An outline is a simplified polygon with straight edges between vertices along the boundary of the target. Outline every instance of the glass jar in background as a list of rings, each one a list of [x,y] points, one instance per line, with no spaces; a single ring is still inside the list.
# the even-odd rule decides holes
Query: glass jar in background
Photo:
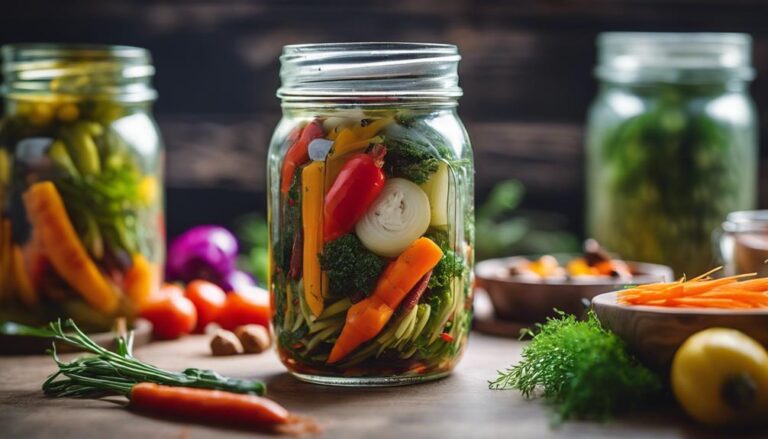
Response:
[[[150,82],[154,71],[148,51],[135,47],[32,44],[3,46],[5,116],[0,123],[0,290],[0,319],[39,324],[58,317],[72,317],[84,330],[108,330],[116,316],[132,317],[140,304],[159,286],[164,258],[163,169],[163,146],[150,109],[157,95]]]
[[[627,259],[671,265],[678,275],[694,275],[707,271],[713,262],[711,236],[730,212],[755,208],[757,181],[757,143],[756,110],[746,88],[754,73],[751,64],[751,39],[741,34],[607,33],[598,38],[599,58],[596,75],[600,80],[600,88],[589,114],[587,138],[588,232],[606,247]]]
[[[732,275],[757,272],[759,276],[768,276],[768,225],[768,210],[760,210],[756,211],[742,211],[729,214],[717,236],[716,243],[718,247],[721,261],[726,275]]]
[[[469,141],[455,108],[461,92],[456,71],[460,57],[455,46],[432,44],[381,43],[292,45],[283,48],[280,91],[284,116],[275,131],[268,157],[269,213],[271,247],[271,288],[278,353],[293,375],[310,382],[341,385],[397,385],[424,381],[448,375],[464,349],[471,321],[474,220],[472,156]]]

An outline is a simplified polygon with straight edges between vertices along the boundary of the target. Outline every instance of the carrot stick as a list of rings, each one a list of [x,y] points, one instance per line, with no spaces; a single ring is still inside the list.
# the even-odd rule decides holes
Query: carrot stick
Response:
[[[690,280],[691,281],[697,281],[708,277],[712,274],[722,269],[724,267],[720,266],[715,268],[714,268]]]
[[[82,245],[68,216],[62,199],[53,183],[48,181],[33,184],[22,196],[29,220],[39,237],[46,254],[61,277],[93,307],[106,314],[113,314],[119,305],[119,296],[99,270]]]
[[[132,265],[125,274],[124,281],[124,289],[128,298],[135,310],[139,310],[149,299],[160,286],[159,270],[140,253],[135,253],[132,258]]]
[[[759,292],[768,291],[768,278],[757,278],[739,282],[736,284],[728,285],[718,288],[723,290],[727,289],[731,289],[753,291]]]
[[[332,365],[345,357],[363,343],[375,337],[385,326],[400,303],[425,274],[434,268],[443,256],[443,252],[434,242],[427,238],[421,237],[415,241],[394,261],[384,270],[371,296],[355,304],[348,310],[345,324],[339,337],[333,347],[327,362]]]
[[[706,298],[710,298],[731,299],[741,301],[752,304],[758,304],[768,306],[768,295],[761,293],[757,293],[745,291],[711,291],[700,295],[699,297]]]
[[[653,306],[723,308],[735,309],[758,308],[768,308],[768,278],[761,278],[739,281],[744,278],[755,276],[756,273],[741,274],[712,280],[709,275],[720,269],[719,267],[687,281],[683,280],[676,282],[642,285],[618,292],[618,300],[623,303],[633,305],[648,305]]]
[[[129,394],[130,406],[138,410],[150,413],[217,423],[233,424],[263,428],[273,427],[288,423],[291,419],[288,411],[277,403],[266,398],[247,394],[238,394],[224,391],[159,385],[152,383],[140,383],[133,386]]]
[[[12,257],[14,285],[17,294],[22,303],[23,303],[28,307],[33,309],[36,308],[39,303],[39,298],[30,278],[29,273],[25,266],[25,260],[21,248],[17,245],[12,245]]]
[[[698,307],[715,308],[730,308],[734,309],[741,308],[749,308],[749,305],[732,299],[714,298],[688,297],[673,299],[668,303],[676,304],[694,305]]]

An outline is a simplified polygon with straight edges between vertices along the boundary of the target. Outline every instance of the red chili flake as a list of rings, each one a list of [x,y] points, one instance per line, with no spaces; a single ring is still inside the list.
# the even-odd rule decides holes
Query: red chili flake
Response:
[[[441,333],[440,336],[444,342],[450,343],[454,341],[454,337],[451,335],[447,333]]]

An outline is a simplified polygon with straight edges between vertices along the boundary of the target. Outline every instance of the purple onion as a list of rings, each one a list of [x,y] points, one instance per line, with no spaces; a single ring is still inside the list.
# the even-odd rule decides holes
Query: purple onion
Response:
[[[254,277],[248,273],[238,270],[233,270],[224,276],[218,279],[214,279],[213,282],[220,286],[226,292],[234,291],[243,292],[257,285]]]
[[[238,251],[238,245],[235,236],[228,230],[220,226],[204,225],[194,227],[176,238],[169,247],[166,268],[167,275],[170,280],[190,281],[196,279],[204,279],[213,281],[226,278],[230,273],[235,272],[235,261]]]

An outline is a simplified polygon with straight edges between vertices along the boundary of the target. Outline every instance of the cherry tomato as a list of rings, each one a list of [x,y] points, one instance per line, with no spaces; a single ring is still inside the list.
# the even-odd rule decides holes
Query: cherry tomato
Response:
[[[142,308],[141,312],[141,316],[150,321],[153,325],[153,333],[156,338],[161,339],[174,339],[190,333],[194,329],[197,322],[197,311],[194,304],[183,295],[183,290],[179,287],[175,285],[166,285],[161,288],[160,293]]]
[[[208,324],[215,321],[221,312],[225,305],[226,299],[226,295],[222,289],[213,283],[203,280],[195,280],[187,285],[185,292],[185,297],[193,303],[197,311],[197,324],[195,328],[195,332],[203,332]]]
[[[269,328],[270,314],[270,299],[269,294],[266,290],[256,287],[229,293],[224,308],[216,321],[222,328],[233,331],[236,327],[248,324],[258,324]]]

